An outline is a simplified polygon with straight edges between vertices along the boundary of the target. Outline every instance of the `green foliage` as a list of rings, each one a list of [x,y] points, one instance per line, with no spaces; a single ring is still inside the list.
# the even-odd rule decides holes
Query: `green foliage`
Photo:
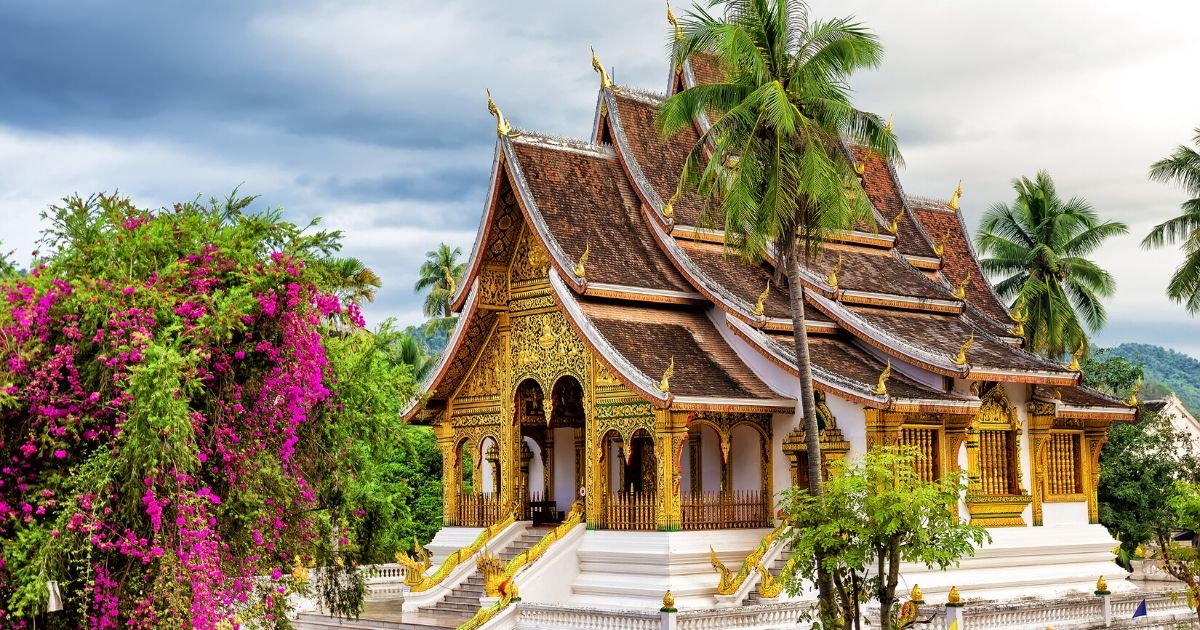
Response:
[[[1190,356],[1155,345],[1132,343],[1126,343],[1106,350],[1113,355],[1121,357],[1142,368],[1145,375],[1145,386],[1140,396],[1144,400],[1165,396],[1168,392],[1173,392],[1194,415],[1200,415],[1200,361]]]
[[[1178,526],[1177,516],[1171,506],[1179,481],[1200,481],[1200,462],[1187,435],[1174,429],[1167,418],[1155,413],[1147,413],[1139,423],[1117,423],[1110,428],[1108,441],[1102,451],[1098,493],[1100,521],[1121,541],[1122,550],[1131,554],[1138,546],[1154,541],[1159,534],[1167,536]]]
[[[441,243],[438,248],[427,252],[425,261],[418,271],[418,279],[414,286],[415,292],[429,291],[423,306],[423,313],[434,320],[429,323],[434,328],[442,328],[448,330],[453,328],[453,316],[450,305],[465,271],[465,263],[458,262],[462,254],[460,248]]]
[[[17,269],[11,258],[12,252],[5,252],[0,249],[0,278],[7,276],[15,275],[17,273]],[[3,241],[0,241],[0,245],[2,245]]]
[[[1194,548],[1175,545],[1168,531],[1160,531],[1155,534],[1158,545],[1157,557],[1163,561],[1163,568],[1167,573],[1186,584],[1189,603],[1200,620],[1200,557]],[[1175,490],[1169,504],[1179,528],[1200,533],[1200,485],[1194,482],[1179,481],[1175,485]]]
[[[1099,349],[1093,351],[1083,364],[1084,384],[1111,396],[1125,400],[1137,385],[1144,381],[1144,371],[1140,364],[1133,363],[1107,349]]]
[[[448,342],[450,329],[435,325],[431,321],[418,326],[409,326],[402,331],[408,336],[413,338],[422,352],[432,360],[436,360],[443,352]]]
[[[1153,164],[1150,171],[1150,178],[1155,181],[1178,184],[1190,198],[1181,204],[1181,214],[1155,226],[1142,242],[1142,248],[1150,249],[1180,242],[1186,259],[1175,271],[1168,285],[1167,294],[1174,301],[1183,303],[1191,314],[1200,313],[1200,128],[1196,128],[1193,140],[1196,148],[1181,145],[1169,156]]]
[[[817,557],[833,577],[842,618],[836,624],[848,629],[859,614],[861,604],[871,599],[879,601],[882,611],[894,610],[900,563],[917,563],[941,569],[957,564],[962,557],[974,554],[974,549],[989,539],[984,528],[958,522],[955,509],[966,482],[950,475],[936,482],[926,482],[917,475],[915,465],[921,456],[913,447],[876,447],[860,460],[835,462],[823,494],[815,497],[803,489],[791,488],[784,495],[783,510],[792,527],[791,549],[799,567],[787,590],[796,594],[804,583],[816,583]],[[889,614],[884,614],[884,630],[891,628]],[[835,627],[826,620],[826,628]]]
[[[1001,279],[994,287],[1001,297],[1012,301],[1014,309],[1022,305],[1029,317],[1023,328],[1031,351],[1056,360],[1079,348],[1088,348],[1087,331],[1095,332],[1103,326],[1107,316],[1100,299],[1112,296],[1116,282],[1109,273],[1085,257],[1094,252],[1110,237],[1127,233],[1124,223],[1101,220],[1087,200],[1076,197],[1065,200],[1060,197],[1047,171],[1039,171],[1034,180],[1024,177],[1012,180],[1017,197],[1013,204],[996,203],[985,211],[976,240],[982,255],[981,266],[987,274]]]

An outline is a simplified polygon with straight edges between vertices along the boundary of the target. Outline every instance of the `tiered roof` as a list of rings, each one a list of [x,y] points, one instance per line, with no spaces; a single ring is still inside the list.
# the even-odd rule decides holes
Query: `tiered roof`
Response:
[[[433,408],[443,403],[466,369],[461,355],[472,356],[495,322],[490,311],[478,308],[479,274],[485,263],[506,263],[513,249],[512,223],[523,220],[549,257],[554,301],[580,336],[615,375],[656,406],[692,409],[750,408],[772,410],[795,408],[794,392],[773,390],[746,362],[747,350],[794,374],[790,296],[785,280],[768,261],[750,264],[725,250],[719,224],[705,222],[704,203],[689,192],[671,201],[685,160],[707,120],[666,140],[656,131],[655,111],[663,96],[605,86],[599,92],[593,135],[589,141],[567,141],[528,132],[500,134],[489,201],[464,283],[454,303],[462,319],[430,384]],[[1133,417],[1133,409],[1079,386],[1080,373],[1025,352],[1011,331],[1016,323],[983,277],[960,212],[946,203],[906,197],[892,164],[859,147],[847,147],[875,210],[876,222],[836,236],[822,254],[805,265],[806,324],[817,388],[873,408],[963,413],[979,408],[979,398],[954,386],[952,378],[1034,384],[1075,417]],[[721,78],[720,67],[710,58],[693,58],[671,76],[672,91]],[[672,359],[679,366],[668,393],[658,389],[658,380]],[[876,381],[889,363],[895,370],[884,389]],[[585,274],[575,266],[586,257]]]

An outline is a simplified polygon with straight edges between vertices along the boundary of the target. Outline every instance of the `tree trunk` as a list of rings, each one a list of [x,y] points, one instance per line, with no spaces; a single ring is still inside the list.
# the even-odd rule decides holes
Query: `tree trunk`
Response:
[[[804,288],[800,279],[799,258],[793,254],[790,263],[786,264],[791,305],[796,362],[800,383],[800,405],[803,416],[808,464],[810,494],[817,497],[823,493],[823,471],[818,422],[817,418],[810,357],[805,322]],[[823,556],[818,552],[816,559],[818,591],[823,615],[832,614],[836,606],[833,600],[832,580],[828,572],[823,566]]]
[[[884,585],[879,595],[881,612],[881,630],[891,630],[892,626],[891,612],[896,600],[895,594],[899,578],[900,552],[900,544],[898,539],[894,538],[888,541],[886,552],[887,556],[887,571]]]

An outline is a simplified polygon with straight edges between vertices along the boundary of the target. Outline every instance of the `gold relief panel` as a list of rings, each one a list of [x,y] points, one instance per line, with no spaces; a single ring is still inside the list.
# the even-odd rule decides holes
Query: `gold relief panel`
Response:
[[[464,414],[457,414],[452,417],[451,422],[451,426],[456,429],[460,429],[476,427],[497,427],[501,425],[501,417],[498,409],[478,413]]]
[[[502,340],[499,335],[494,335],[483,348],[477,360],[455,398],[455,402],[465,402],[486,399],[490,400],[498,398],[503,387],[504,370],[502,348]]]
[[[1009,400],[1002,385],[997,383],[982,396],[981,407],[977,415],[977,421],[981,428],[1021,428],[1015,407]]]
[[[513,318],[511,324],[511,356],[512,384],[518,383],[526,378],[534,377],[543,383],[543,389],[552,388],[554,382],[560,376],[569,374],[575,377],[586,387],[588,368],[588,354],[584,346],[561,313],[555,311]]]
[[[617,402],[613,403],[597,403],[595,416],[597,420],[615,420],[633,418],[639,419],[648,418],[653,422],[654,410],[650,404],[645,402]]]
[[[547,290],[536,295],[525,294],[524,297],[512,299],[509,305],[510,312],[515,313],[520,313],[528,311],[555,309],[555,304],[553,298],[549,295]]]
[[[522,235],[511,266],[511,282],[513,286],[531,284],[548,281],[548,271],[550,264],[550,260],[546,251],[529,230],[525,229]]]
[[[503,268],[495,268],[489,267],[481,271],[479,275],[480,301],[483,306],[503,307],[507,304],[508,298],[507,276]]]

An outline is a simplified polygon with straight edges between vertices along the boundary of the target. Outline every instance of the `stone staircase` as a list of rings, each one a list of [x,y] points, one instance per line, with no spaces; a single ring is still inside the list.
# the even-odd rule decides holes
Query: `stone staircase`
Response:
[[[434,606],[420,609],[424,614],[460,618],[470,618],[480,609],[480,600],[484,595],[484,577],[476,571]],[[537,528],[531,527],[521,534],[518,538],[501,550],[497,556],[505,566],[513,558],[533,546],[550,529],[541,527]]]
[[[785,547],[781,552],[777,559],[767,568],[774,575],[778,575],[791,555],[791,551]],[[754,605],[762,603],[762,599],[757,586],[755,586],[748,595],[745,601],[744,605]],[[780,595],[787,595],[785,593]]]

